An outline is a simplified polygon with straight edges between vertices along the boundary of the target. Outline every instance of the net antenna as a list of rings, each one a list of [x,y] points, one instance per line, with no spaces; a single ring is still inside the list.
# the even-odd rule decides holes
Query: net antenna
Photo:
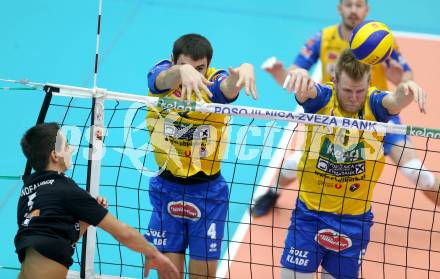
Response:
[[[89,139],[90,144],[89,146],[87,174],[86,190],[94,197],[98,196],[99,192],[101,165],[101,160],[104,132],[104,101],[101,94],[99,94],[101,90],[97,88],[98,66],[99,57],[100,35],[102,11],[102,0],[99,0],[96,43],[95,58],[93,80],[93,86],[92,111],[90,132]],[[83,241],[81,255],[81,259],[80,278],[94,278],[94,260],[96,248],[96,227],[90,225],[83,237]]]

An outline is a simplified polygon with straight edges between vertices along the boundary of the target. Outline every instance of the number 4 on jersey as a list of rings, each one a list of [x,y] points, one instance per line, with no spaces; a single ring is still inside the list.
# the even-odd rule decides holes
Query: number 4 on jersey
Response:
[[[209,228],[207,232],[207,236],[211,238],[212,239],[216,239],[216,224],[214,223],[212,223]]]

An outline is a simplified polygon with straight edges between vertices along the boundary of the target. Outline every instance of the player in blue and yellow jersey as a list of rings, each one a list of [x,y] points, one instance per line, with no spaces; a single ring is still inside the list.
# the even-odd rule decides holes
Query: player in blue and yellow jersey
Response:
[[[317,34],[308,40],[289,68],[285,69],[282,62],[272,59],[271,63],[265,65],[265,70],[270,73],[279,84],[283,84],[289,72],[299,68],[308,70],[319,61],[321,62],[322,83],[331,82],[333,77],[337,59],[342,51],[349,47],[348,41],[353,29],[367,17],[369,9],[367,0],[340,0],[338,11],[341,17],[341,23],[324,28]],[[436,180],[433,174],[427,171],[422,172],[418,180],[417,170],[424,168],[413,149],[410,140],[403,135],[387,134],[385,138],[385,155],[389,155],[394,162],[399,165],[406,177],[419,186],[423,187],[433,186]],[[385,62],[372,66],[371,85],[383,91],[388,90],[387,79],[396,85],[402,82],[411,80],[413,75],[411,69],[397,49],[397,44],[396,48]],[[277,187],[273,187],[257,200],[253,210],[254,217],[266,214],[272,207],[278,198]],[[281,187],[286,186],[296,178],[294,170],[298,170],[298,154],[294,154],[285,160],[278,182]],[[400,124],[400,117],[396,115],[389,119],[390,123]],[[429,198],[435,201],[436,197],[426,193]]]
[[[281,261],[282,267],[282,278],[314,278],[314,273],[321,263],[326,278],[357,278],[360,263],[368,243],[373,216],[371,212],[370,202],[374,187],[380,176],[384,166],[383,141],[383,134],[352,129],[329,128],[325,126],[308,125],[304,151],[298,166],[304,171],[299,173],[300,190],[295,209],[292,216]],[[413,80],[400,83],[394,93],[385,92],[369,86],[371,77],[371,67],[358,61],[348,48],[340,56],[335,68],[335,81],[326,85],[315,84],[304,69],[297,69],[291,72],[290,81],[285,85],[288,91],[295,91],[296,100],[303,107],[305,112],[326,115],[373,121],[386,122],[416,99],[421,110],[425,108],[426,95]]]
[[[228,116],[190,111],[162,110],[153,110],[148,113],[147,124],[150,133],[156,161],[160,169],[160,175],[150,178],[150,199],[154,209],[146,236],[161,251],[173,261],[182,273],[183,278],[185,251],[189,246],[190,259],[189,268],[190,278],[207,277],[214,278],[219,257],[228,205],[228,185],[219,170],[226,143]],[[254,69],[251,64],[245,63],[234,69],[230,67],[228,71],[215,69],[210,67],[213,50],[208,40],[202,36],[195,34],[188,34],[179,38],[174,44],[171,60],[164,60],[155,65],[148,74],[149,95],[184,101],[199,101],[209,103],[219,103],[223,104],[233,102],[238,96],[240,90],[244,88],[247,94],[257,98]]]
[[[298,166],[304,171],[299,173],[299,195],[297,199],[296,208],[293,212],[281,261],[283,267],[281,278],[313,278],[319,265],[323,267],[323,278],[358,278],[358,272],[362,256],[368,244],[373,217],[370,204],[375,185],[379,178],[384,167],[383,134],[376,132],[360,131],[356,129],[330,128],[326,126],[308,125],[304,151]],[[386,122],[416,99],[421,110],[425,109],[426,95],[413,80],[400,83],[394,93],[385,92],[369,86],[371,77],[371,67],[358,61],[348,48],[340,56],[336,65],[334,82],[326,85],[315,84],[304,69],[297,69],[291,72],[291,79],[286,85],[286,89],[290,92],[294,91],[297,101],[304,109],[308,113],[373,121]]]

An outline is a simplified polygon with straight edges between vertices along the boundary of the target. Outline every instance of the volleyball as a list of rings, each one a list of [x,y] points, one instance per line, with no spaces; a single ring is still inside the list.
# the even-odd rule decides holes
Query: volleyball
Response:
[[[394,40],[390,30],[384,23],[377,21],[364,21],[355,27],[351,35],[349,42],[350,48],[357,59],[363,63],[373,65],[383,62],[391,53],[393,49]]]

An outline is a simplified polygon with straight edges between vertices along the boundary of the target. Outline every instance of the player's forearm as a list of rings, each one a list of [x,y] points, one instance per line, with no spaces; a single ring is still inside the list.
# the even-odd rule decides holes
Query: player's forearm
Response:
[[[223,94],[227,99],[231,100],[235,99],[238,95],[241,88],[236,86],[236,84],[238,81],[238,77],[239,76],[235,77],[230,76],[222,82],[220,84],[220,88]]]
[[[236,98],[238,96],[239,92],[243,86],[247,86],[244,84],[238,84],[237,86],[237,83],[240,79],[240,75],[244,74],[247,72],[252,71],[253,73],[253,67],[251,64],[247,63],[243,63],[236,69],[234,70],[238,72],[234,74],[232,74],[220,84],[220,88],[222,92],[225,97],[231,100]],[[245,83],[247,81],[242,80],[241,83]]]
[[[403,91],[403,87],[399,86],[394,94],[388,94],[383,98],[382,103],[383,107],[387,109],[388,113],[394,115],[398,114],[407,106],[413,101],[413,95],[409,94],[406,95]]]
[[[145,256],[150,258],[155,256],[155,255],[158,251],[155,247],[146,241],[145,239],[138,231],[131,227],[127,225],[125,225],[125,233],[121,233],[120,235],[115,235],[115,237],[118,241],[126,246],[132,250],[144,254]]]
[[[278,67],[280,68],[275,68],[270,71],[268,71],[273,77],[277,83],[281,86],[283,86],[285,80],[287,76],[288,72],[284,67]]]
[[[175,65],[162,72],[157,76],[156,81],[156,87],[158,90],[162,90],[171,88],[175,88],[181,84],[181,78],[180,69],[183,65]]]

